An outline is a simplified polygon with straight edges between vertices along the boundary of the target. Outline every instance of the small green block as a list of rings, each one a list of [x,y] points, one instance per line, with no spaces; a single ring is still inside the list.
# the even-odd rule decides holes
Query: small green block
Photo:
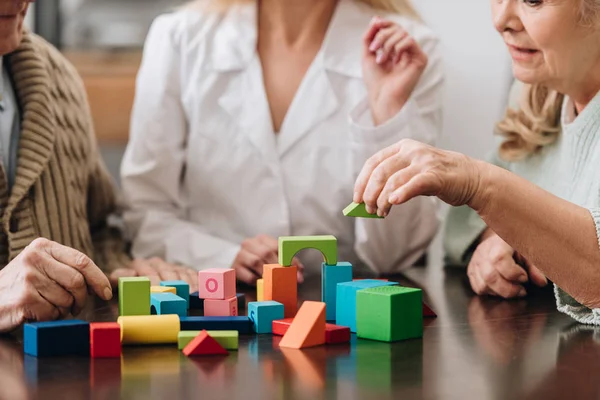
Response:
[[[295,236],[279,237],[279,248],[278,261],[281,266],[290,266],[293,258],[299,251],[310,248],[319,250],[323,255],[327,265],[337,265],[337,239],[331,235],[322,235],[320,236]]]
[[[146,277],[127,277],[125,278],[119,278],[118,286],[119,302],[119,316],[145,315],[151,315],[150,300],[150,279]]]
[[[208,334],[214,339],[224,348],[227,350],[237,350],[239,343],[239,331],[207,331]],[[180,331],[178,335],[178,349],[181,350],[198,335],[202,331]]]
[[[398,286],[383,286],[356,291],[356,301],[357,337],[362,338],[390,342],[422,337],[423,333],[422,298],[422,293],[421,289],[410,288]]]
[[[384,217],[381,217],[376,214],[369,214],[366,210],[365,203],[357,203],[353,202],[347,206],[343,211],[343,215],[348,217],[369,218],[376,218],[381,219]]]

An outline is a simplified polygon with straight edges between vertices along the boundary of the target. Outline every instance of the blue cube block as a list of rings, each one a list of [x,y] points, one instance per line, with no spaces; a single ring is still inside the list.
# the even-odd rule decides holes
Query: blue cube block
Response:
[[[176,290],[176,295],[185,300],[186,302],[186,309],[189,309],[189,297],[190,293],[189,284],[182,280],[174,280],[172,281],[161,281],[159,286],[163,286],[174,287]]]
[[[193,331],[210,330],[235,330],[242,334],[250,334],[252,329],[252,324],[250,320],[247,316],[231,316],[215,317],[193,316],[188,316],[186,317],[180,317],[180,330],[184,331],[195,330]]]
[[[52,356],[89,356],[90,350],[90,338],[89,323],[81,320],[67,320],[63,321],[39,322],[25,324],[23,328],[23,332],[24,352],[29,355],[37,357]]]
[[[180,316],[187,316],[187,302],[180,297],[171,293],[165,292],[167,293],[151,293],[151,314],[156,315],[172,314],[176,314]]]
[[[336,303],[337,283],[352,282],[352,264],[347,262],[339,262],[335,265],[327,265],[326,263],[322,263],[322,300],[326,305],[326,321],[336,321]]]
[[[263,301],[261,302],[248,302],[248,316],[252,322],[256,333],[272,333],[272,321],[284,318],[284,305],[275,301]]]
[[[336,325],[349,327],[352,332],[356,333],[356,293],[358,290],[382,286],[389,286],[398,285],[398,283],[375,280],[358,280],[356,281],[346,282],[337,284],[336,301]]]

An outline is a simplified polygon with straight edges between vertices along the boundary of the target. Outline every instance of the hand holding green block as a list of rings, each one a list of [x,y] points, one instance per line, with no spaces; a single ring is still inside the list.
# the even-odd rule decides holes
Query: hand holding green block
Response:
[[[369,214],[366,210],[365,203],[355,203],[353,202],[347,206],[343,211],[343,216],[362,218],[376,218],[381,219],[384,217],[381,217],[376,214]]]

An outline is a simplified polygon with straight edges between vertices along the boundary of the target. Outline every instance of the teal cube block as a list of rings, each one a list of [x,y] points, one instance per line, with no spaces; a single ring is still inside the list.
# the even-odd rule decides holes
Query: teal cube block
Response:
[[[422,337],[423,333],[422,294],[421,289],[396,286],[391,287],[377,287],[359,290],[356,295],[356,311],[357,337],[362,338],[390,342]]]
[[[185,300],[186,302],[186,308],[189,309],[189,305],[190,287],[188,283],[182,280],[174,280],[170,281],[161,281],[160,286],[174,287],[176,291],[176,295]]]
[[[395,282],[390,282],[375,280],[359,280],[355,281],[347,282],[337,284],[336,299],[336,325],[345,326],[349,327],[352,332],[356,333],[356,295],[357,291],[364,289],[382,286],[390,286],[399,285]]]
[[[322,289],[321,293],[322,297],[322,301],[326,303],[326,321],[336,321],[336,301],[337,283],[352,282],[352,264],[347,262],[339,262],[335,265],[327,265],[326,263],[322,263]]]
[[[248,302],[248,315],[254,327],[255,332],[260,334],[263,333],[272,333],[272,321],[284,318],[284,308],[283,304],[275,301],[264,301],[260,302]]]
[[[169,314],[176,314],[180,316],[187,316],[187,302],[183,299],[176,295],[172,293],[155,293],[151,294],[151,313],[160,315]]]

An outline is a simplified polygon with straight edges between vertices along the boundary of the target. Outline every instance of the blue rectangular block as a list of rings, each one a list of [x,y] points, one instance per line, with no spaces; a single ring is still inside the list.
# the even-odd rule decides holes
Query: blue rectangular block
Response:
[[[357,280],[359,281],[354,281],[337,284],[336,299],[336,325],[349,327],[352,332],[356,333],[356,293],[358,290],[382,286],[389,286],[398,285],[398,283],[375,280]]]
[[[186,302],[186,309],[189,309],[189,300],[190,292],[188,283],[182,280],[174,280],[172,281],[161,281],[159,286],[163,286],[174,287],[176,290],[176,295],[185,300]]]
[[[241,334],[249,334],[252,330],[252,324],[250,320],[247,316],[223,317],[213,317],[191,316],[186,317],[180,317],[180,331],[191,330],[236,330]]]
[[[248,303],[248,316],[253,324],[254,330],[255,332],[260,334],[265,333],[272,333],[272,321],[284,318],[284,304],[274,301],[263,301],[261,302],[252,302]]]
[[[322,300],[326,305],[326,321],[336,321],[336,303],[337,283],[352,282],[352,264],[347,262],[339,262],[335,265],[327,265],[326,263],[322,263]]]
[[[187,316],[187,304],[189,303],[177,295],[171,293],[165,292],[167,293],[151,293],[151,314],[153,315],[176,314],[180,316]]]
[[[25,324],[23,330],[24,352],[29,355],[37,357],[52,356],[89,356],[90,350],[90,338],[89,323],[81,320],[66,320],[64,321],[38,322]]]

